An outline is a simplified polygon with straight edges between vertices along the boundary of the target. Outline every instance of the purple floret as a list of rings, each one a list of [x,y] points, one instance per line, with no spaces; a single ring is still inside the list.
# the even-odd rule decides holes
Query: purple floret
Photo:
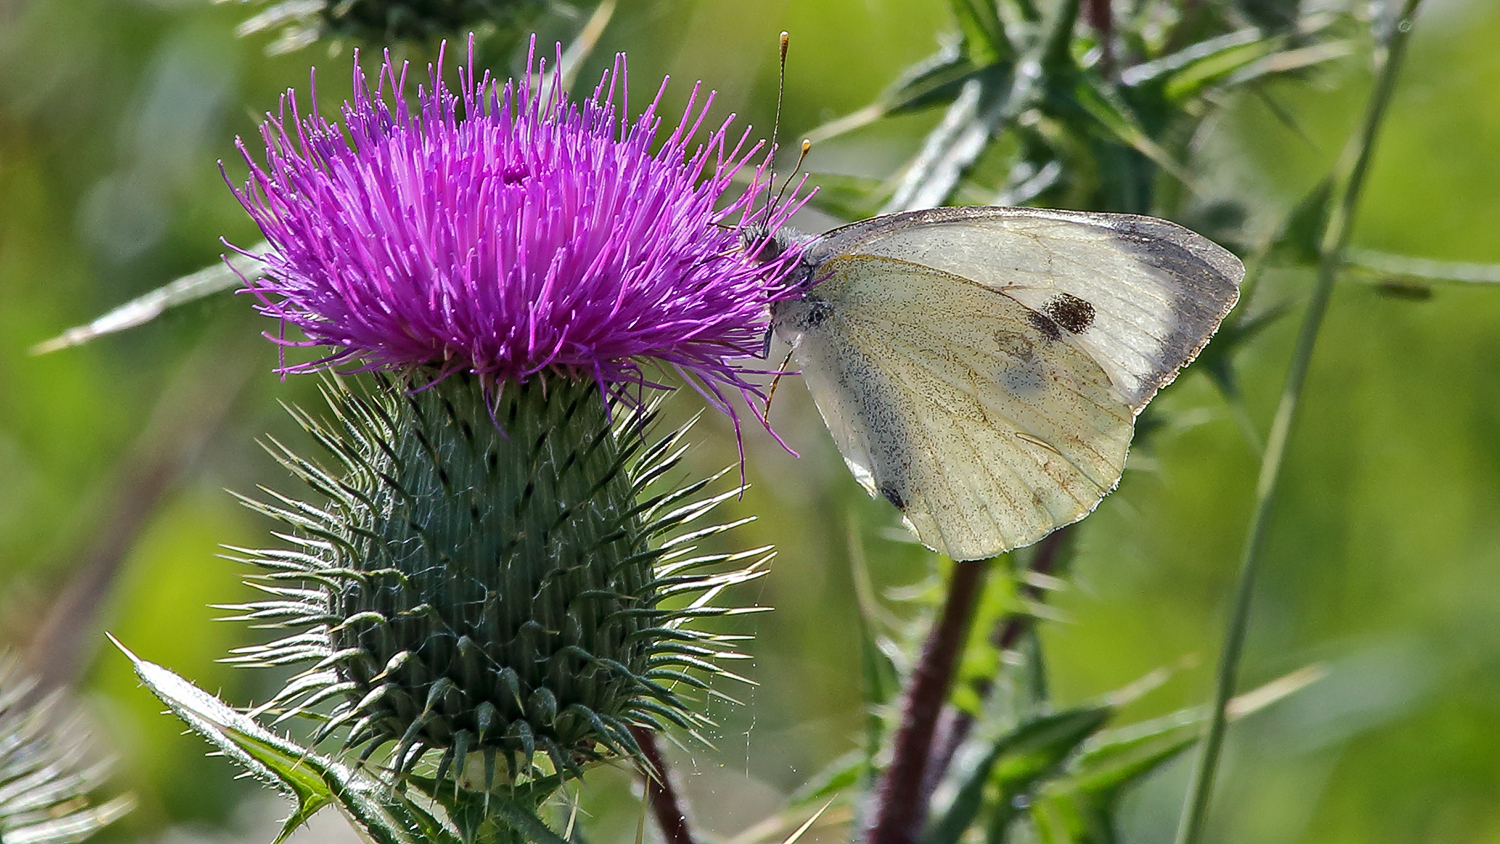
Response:
[[[656,153],[651,150],[662,120],[656,112],[667,81],[640,118],[628,120],[623,54],[587,102],[569,102],[556,71],[541,64],[523,80],[500,82],[474,72],[472,53],[456,97],[442,81],[442,58],[411,107],[403,96],[407,71],[384,61],[373,91],[355,59],[354,98],[342,107],[342,126],[300,114],[292,91],[282,99],[282,118],[267,117],[264,168],[240,145],[251,172],[238,197],[270,242],[264,277],[246,280],[265,312],[299,328],[307,339],[272,338],[286,346],[329,346],[332,352],[312,362],[282,366],[288,373],[327,367],[476,373],[499,388],[544,372],[591,378],[615,395],[655,384],[642,369],[651,361],[677,370],[718,406],[733,414],[722,388],[757,392],[750,380],[767,326],[769,302],[791,295],[783,283],[797,250],[760,264],[741,247],[740,230],[753,224],[774,232],[801,200],[765,207],[764,165],[755,168],[751,187],[731,195],[733,178],[760,148],[743,133],[730,148],[729,119],[690,150],[714,97],[695,88],[683,118]]]

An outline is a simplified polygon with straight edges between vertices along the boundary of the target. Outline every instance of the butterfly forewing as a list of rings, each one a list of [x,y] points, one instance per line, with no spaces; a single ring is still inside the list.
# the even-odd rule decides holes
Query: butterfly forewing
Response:
[[[817,241],[809,256],[813,261],[839,255],[865,255],[900,259],[951,274],[1004,292],[1072,336],[1103,369],[1136,413],[1197,354],[1235,302],[1244,270],[1233,254],[1193,232],[1166,221],[1141,216],[1010,208],[943,208],[873,219],[835,230]]]
[[[1090,512],[1120,476],[1134,418],[1103,369],[1069,339],[1038,327],[1035,312],[1009,297],[956,276],[904,261],[848,255],[829,260],[821,269],[821,282],[802,300],[777,307],[777,331],[791,343],[817,405],[853,473],[869,491],[894,503],[923,543],[956,559],[974,559],[1026,544]]]

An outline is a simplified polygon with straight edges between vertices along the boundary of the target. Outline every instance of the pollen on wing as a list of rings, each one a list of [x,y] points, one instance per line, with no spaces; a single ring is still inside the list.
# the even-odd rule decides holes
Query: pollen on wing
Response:
[[[443,374],[467,370],[497,383],[522,382],[545,371],[592,379],[613,393],[656,384],[642,366],[677,370],[716,404],[728,410],[723,388],[756,391],[745,378],[766,329],[768,303],[791,294],[783,281],[801,253],[796,242],[759,261],[739,249],[741,228],[775,232],[806,197],[765,206],[764,169],[748,130],[730,134],[732,117],[704,130],[713,98],[694,87],[683,116],[659,146],[661,88],[638,118],[625,115],[626,63],[622,54],[588,98],[575,100],[565,92],[555,67],[529,60],[526,78],[498,81],[474,69],[473,40],[455,92],[444,81],[442,57],[412,98],[405,68],[386,58],[373,87],[355,62],[353,93],[334,122],[300,111],[293,91],[263,126],[264,163],[241,145],[250,176],[236,194],[271,244],[264,277],[246,280],[264,312],[301,331],[272,337],[285,346],[327,346],[326,354],[308,363],[283,364],[283,370],[424,368]],[[732,179],[747,166],[755,170],[748,189],[735,190]]]

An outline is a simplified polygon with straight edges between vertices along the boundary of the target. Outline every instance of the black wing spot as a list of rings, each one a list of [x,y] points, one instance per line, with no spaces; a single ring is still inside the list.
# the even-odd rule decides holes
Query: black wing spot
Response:
[[[888,484],[882,484],[879,488],[880,494],[899,510],[905,511],[906,503],[900,491],[894,485]]]
[[[1049,340],[1058,340],[1061,336],[1061,330],[1058,324],[1049,316],[1041,312],[1028,310],[1028,320],[1033,327],[1045,336]]]
[[[1077,334],[1082,332],[1092,325],[1095,317],[1095,308],[1091,303],[1066,293],[1061,293],[1045,306],[1045,314],[1057,325],[1071,333]]]

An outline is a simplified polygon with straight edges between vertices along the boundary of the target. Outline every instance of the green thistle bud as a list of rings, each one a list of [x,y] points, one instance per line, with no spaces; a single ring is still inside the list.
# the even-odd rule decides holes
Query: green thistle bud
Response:
[[[529,27],[554,4],[550,0],[270,0],[263,9],[236,28],[241,36],[277,29],[281,37],[268,48],[272,54],[294,51],[326,37],[349,38],[359,43],[378,45],[398,41],[431,41],[460,34],[471,29],[518,35]]]
[[[659,492],[653,484],[679,459],[684,428],[650,444],[644,436],[651,412],[620,412],[613,424],[599,386],[548,375],[497,392],[473,376],[457,375],[408,390],[387,383],[363,396],[333,381],[325,392],[336,420],[329,424],[292,412],[337,462],[331,471],[279,447],[278,458],[327,500],[320,507],[278,495],[275,504],[249,503],[292,527],[291,548],[248,551],[245,558],[262,567],[270,599],[237,607],[247,618],[298,631],[275,642],[241,650],[236,661],[254,665],[312,664],[263,707],[289,717],[334,700],[315,741],[347,728],[344,747],[363,746],[362,760],[394,742],[391,766],[400,774],[436,750],[438,779],[457,775],[478,752],[487,789],[495,784],[497,756],[505,761],[505,780],[537,774],[533,761],[546,757],[555,771],[576,776],[583,764],[611,756],[639,756],[631,726],[697,728],[705,723],[685,695],[709,688],[701,674],[723,673],[711,660],[723,651],[720,637],[682,626],[687,619],[726,612],[679,596],[706,592],[756,576],[757,567],[707,575],[703,567],[765,557],[767,548],[739,554],[693,557],[687,541],[730,525],[652,543],[737,492],[694,500],[709,480]]]
[[[335,35],[349,36],[375,43],[392,39],[429,39],[449,36],[483,23],[511,29],[529,20],[548,5],[546,0],[333,0],[322,8],[322,17],[328,30]]]

